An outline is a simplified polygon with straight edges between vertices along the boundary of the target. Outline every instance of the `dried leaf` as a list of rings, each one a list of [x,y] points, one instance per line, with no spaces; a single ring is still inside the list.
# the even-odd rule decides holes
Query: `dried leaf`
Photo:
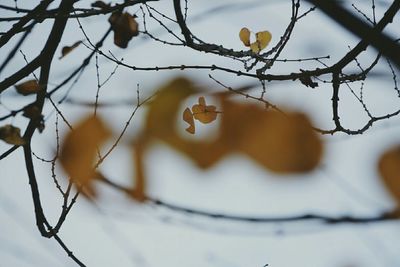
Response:
[[[216,106],[211,105],[207,106],[204,97],[199,97],[199,104],[196,104],[192,106],[192,110],[194,118],[195,119],[205,124],[209,123],[215,120],[217,116],[216,107]]]
[[[272,37],[271,33],[268,31],[263,31],[261,32],[257,32],[256,35],[256,41],[250,45],[251,50],[255,53],[258,53],[265,48],[266,48],[270,41],[271,41]]]
[[[82,43],[81,39],[80,41],[75,42],[72,46],[64,46],[62,49],[61,54],[62,54],[59,59],[63,58],[64,57],[72,51]]]
[[[250,30],[247,28],[245,27],[241,29],[239,33],[239,37],[241,41],[242,41],[244,45],[248,47],[249,45],[250,47]]]
[[[71,178],[74,181],[78,184],[78,189],[80,189],[79,185],[90,192],[95,193],[91,186],[91,182],[95,177],[95,172],[93,164],[98,150],[101,146],[111,135],[110,131],[98,117],[88,117],[82,121],[75,127],[73,131],[69,132],[63,141],[60,154],[60,160],[63,167],[66,172]]]
[[[27,81],[17,85],[15,85],[15,87],[18,93],[24,95],[24,96],[38,93],[41,89],[41,87],[36,80],[31,80]]]
[[[24,139],[21,136],[20,129],[9,124],[8,124],[1,127],[0,128],[0,139],[9,144],[16,145],[23,145],[26,143]]]
[[[34,104],[30,104],[24,107],[23,112],[23,116],[28,118],[31,119],[36,119],[40,117],[41,115],[41,113],[39,109],[36,104],[32,103]]]
[[[183,120],[189,124],[189,127],[185,129],[188,132],[192,134],[196,133],[195,132],[195,127],[193,115],[190,109],[188,108],[186,108],[183,114]]]
[[[111,4],[109,4],[111,3],[107,4],[102,1],[96,1],[90,5],[95,8],[99,8],[105,11],[109,10],[111,8]]]
[[[132,37],[137,36],[139,33],[138,24],[133,16],[128,13],[121,13],[115,12],[110,16],[109,21],[114,32],[114,44],[122,48],[127,48],[127,46]]]
[[[378,164],[379,173],[388,191],[390,192],[397,202],[400,207],[400,145],[385,152],[381,157]]]

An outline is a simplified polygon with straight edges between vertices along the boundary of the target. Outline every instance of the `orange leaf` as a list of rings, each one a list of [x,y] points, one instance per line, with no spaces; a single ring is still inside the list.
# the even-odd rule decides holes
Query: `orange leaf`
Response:
[[[18,93],[24,95],[24,96],[37,93],[40,91],[41,87],[36,80],[31,80],[27,81],[17,85],[15,85],[15,87]]]
[[[379,161],[378,166],[379,172],[387,189],[393,196],[397,202],[400,207],[400,145],[385,152],[381,157]]]
[[[194,118],[205,124],[209,123],[215,120],[217,116],[216,107],[212,105],[207,106],[204,97],[199,97],[199,104],[196,104],[192,106],[192,110]]]
[[[60,157],[60,161],[65,171],[71,178],[74,181],[79,185],[93,193],[94,192],[90,184],[95,177],[95,172],[93,164],[97,154],[97,152],[100,147],[111,135],[110,131],[98,117],[88,117],[82,121],[70,132],[66,136],[61,147]]]
[[[189,108],[186,108],[183,114],[183,120],[189,124],[189,127],[185,129],[188,132],[192,134],[196,133],[195,132],[195,127],[193,115]]]

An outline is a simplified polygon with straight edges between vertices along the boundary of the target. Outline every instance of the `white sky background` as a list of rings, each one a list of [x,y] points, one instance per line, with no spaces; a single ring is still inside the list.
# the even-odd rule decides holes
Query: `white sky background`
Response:
[[[88,266],[131,266],[168,267],[176,266],[257,267],[267,265],[274,267],[387,267],[400,266],[400,226],[398,222],[358,225],[325,226],[318,223],[264,224],[235,223],[186,215],[132,202],[109,188],[99,186],[101,196],[94,205],[80,197],[59,234],[76,256]],[[151,195],[176,204],[209,211],[250,216],[285,215],[312,213],[331,215],[375,215],[394,206],[379,179],[375,166],[378,155],[388,147],[399,142],[400,126],[398,117],[378,124],[362,136],[351,137],[341,134],[324,137],[326,149],[323,164],[328,167],[303,176],[282,177],[266,171],[241,155],[231,155],[208,171],[198,170],[189,160],[161,143],[151,150],[146,161]],[[42,238],[35,225],[33,206],[21,149],[4,160],[0,162],[0,267],[17,266],[76,266],[54,240]],[[276,43],[290,19],[290,1],[217,1],[204,0],[189,2],[189,26],[199,38],[239,50],[244,48],[238,38],[238,31],[245,26],[254,31],[269,30],[273,36],[272,45]],[[357,43],[357,39],[332,22],[319,12],[313,12],[297,24],[292,38],[281,57],[290,59],[330,55],[332,59],[324,61],[330,65]],[[111,50],[115,56],[124,58],[124,62],[137,66],[200,65],[217,65],[240,69],[240,63],[179,47],[168,47],[142,37],[132,39],[126,51],[115,47],[110,37],[105,43],[103,51]],[[135,100],[137,83],[143,99],[169,79],[178,75],[185,75],[212,90],[224,90],[208,78],[209,71],[192,71],[134,72],[120,67],[115,75],[100,93],[100,101]],[[330,99],[332,87],[322,84],[316,89],[307,88],[297,82],[270,83],[267,92],[268,99],[275,103],[308,112],[318,127],[332,128]],[[382,63],[375,71],[382,76],[371,76],[364,86],[364,96],[373,114],[384,114],[399,108],[400,100],[396,95],[389,68]],[[101,168],[103,172],[121,183],[129,184],[133,165],[127,143],[140,128],[145,112],[144,108],[134,118],[133,122],[121,144]],[[53,223],[60,211],[62,200],[51,179],[50,165],[35,161],[42,202],[46,213]],[[340,111],[344,126],[356,129],[367,120],[359,104],[343,85],[341,91]],[[90,51],[81,45],[63,60],[54,59],[49,85],[55,85],[77,67]],[[94,60],[71,92],[70,98],[94,101],[96,90],[96,74]],[[34,135],[33,151],[48,159],[55,148],[54,114],[46,122],[46,132]],[[30,60],[37,55],[46,40],[51,23],[44,23],[35,29],[22,49]],[[117,108],[105,108],[98,110],[117,134],[124,125],[134,107],[125,105]],[[107,16],[80,20],[90,39],[95,43],[108,28]],[[22,100],[10,88],[1,98],[0,115],[7,114],[4,105],[9,108],[19,107],[33,99]],[[84,38],[75,21],[71,19],[56,55],[59,56],[61,47]],[[94,110],[66,104],[59,107],[71,123]],[[286,63],[276,65],[270,73],[287,73],[313,67],[316,63]],[[220,72],[212,72],[213,76],[229,86],[238,87],[252,80]],[[1,80],[24,65],[23,57],[19,54],[0,76]],[[99,62],[102,81],[116,66],[100,57]],[[169,15],[173,15],[171,0],[150,4]],[[154,23],[147,24],[161,38],[173,40]],[[398,16],[388,30],[398,39],[400,22]],[[366,67],[376,53],[372,48],[359,61]],[[353,1],[357,6],[370,15],[370,1]],[[1,123],[9,123],[24,128],[28,121],[19,117]],[[226,4],[222,14],[212,13],[205,15],[205,11]],[[13,48],[14,39],[0,52],[0,62],[6,57],[7,48]],[[378,5],[377,15],[379,19],[388,4]],[[0,22],[0,31],[6,31],[11,24]],[[17,1],[21,7],[32,5],[31,1]],[[216,127],[207,125],[199,130],[204,133]],[[0,146],[0,153],[10,147],[2,142]],[[232,8],[231,4],[249,3],[239,8]],[[2,0],[1,4],[14,5],[14,1]],[[50,114],[53,107],[46,105],[45,113]],[[60,121],[61,131],[66,134],[67,128]],[[304,3],[301,10],[305,11],[310,7]],[[139,7],[133,7],[129,12],[137,12]],[[3,11],[1,17],[13,15]],[[138,22],[142,26],[142,19],[139,14]],[[65,89],[56,97],[63,97]]]

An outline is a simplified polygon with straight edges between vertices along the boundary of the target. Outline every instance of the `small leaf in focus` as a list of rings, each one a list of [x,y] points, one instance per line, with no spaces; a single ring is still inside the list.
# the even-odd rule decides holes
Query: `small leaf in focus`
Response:
[[[262,50],[268,45],[272,38],[272,36],[270,32],[268,31],[264,31],[260,32],[257,32],[256,35],[256,41],[250,45],[251,50],[255,53],[259,53]]]
[[[24,139],[21,136],[20,129],[9,124],[8,124],[1,127],[0,128],[0,139],[9,144],[16,145],[23,145],[26,143]]]
[[[74,182],[78,183],[78,190],[82,185],[82,189],[87,190],[90,194],[95,195],[95,193],[91,185],[92,180],[95,179],[95,172],[93,164],[98,151],[103,143],[110,137],[111,133],[110,131],[98,117],[88,117],[82,121],[70,132],[66,136],[62,143],[60,155],[60,161],[64,169]]]
[[[199,104],[196,104],[192,106],[192,110],[194,118],[205,124],[209,123],[215,120],[217,116],[216,107],[212,105],[207,106],[204,97],[199,97]]]
[[[138,27],[138,23],[136,22],[135,17],[127,13],[121,13],[115,12],[110,16],[109,21],[114,32],[114,44],[121,48],[127,48],[127,46],[132,37],[137,36],[139,33]]]
[[[393,196],[397,202],[398,206],[400,206],[400,145],[385,152],[381,157],[378,164],[378,169],[381,177],[387,189]]]
[[[64,57],[77,47],[83,42],[81,40],[76,42],[71,46],[64,46],[62,49],[61,54],[62,54],[59,59],[60,59]]]
[[[190,109],[188,108],[186,108],[183,114],[183,120],[189,124],[189,127],[185,129],[188,132],[192,134],[196,133],[195,132],[195,127],[193,115]]]
[[[241,29],[239,33],[239,37],[240,39],[246,47],[250,46],[250,30],[247,28],[245,27]]]
[[[41,87],[36,80],[31,80],[27,81],[17,85],[15,85],[15,87],[18,93],[24,95],[24,96],[37,93],[40,91]]]

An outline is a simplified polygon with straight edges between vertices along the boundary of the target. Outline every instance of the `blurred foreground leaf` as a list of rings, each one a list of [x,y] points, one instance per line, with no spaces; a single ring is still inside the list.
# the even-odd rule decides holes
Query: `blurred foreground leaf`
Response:
[[[110,137],[111,133],[109,130],[98,117],[88,117],[82,121],[71,131],[67,135],[64,139],[61,147],[60,158],[61,163],[65,171],[78,186],[79,190],[81,185],[83,190],[88,190],[83,193],[95,196],[95,193],[91,185],[92,180],[95,178],[95,172],[93,164],[96,158],[98,150],[105,141]]]
[[[277,112],[268,111],[256,105],[231,101],[225,96],[219,97],[222,109],[220,127],[216,138],[210,140],[206,138],[199,140],[190,140],[183,138],[176,129],[177,113],[186,98],[193,94],[203,92],[201,88],[196,87],[191,81],[183,78],[178,78],[161,88],[149,108],[145,128],[140,138],[136,143],[142,144],[142,152],[146,151],[146,144],[154,140],[162,140],[193,161],[201,168],[209,168],[231,153],[243,153],[267,169],[279,173],[301,173],[311,171],[317,166],[321,159],[323,151],[323,145],[317,133],[312,129],[310,121],[306,115],[298,112],[288,112],[284,115]],[[199,103],[193,106],[192,115],[187,107],[183,114],[183,120],[190,124],[186,131],[193,134],[195,131],[191,116],[206,123],[216,120],[216,106],[207,106],[204,97],[199,97]],[[195,117],[200,114],[206,115],[203,117]]]
[[[378,166],[379,172],[384,183],[389,192],[393,195],[393,196],[400,207],[400,145],[385,152],[381,157],[379,161]]]

